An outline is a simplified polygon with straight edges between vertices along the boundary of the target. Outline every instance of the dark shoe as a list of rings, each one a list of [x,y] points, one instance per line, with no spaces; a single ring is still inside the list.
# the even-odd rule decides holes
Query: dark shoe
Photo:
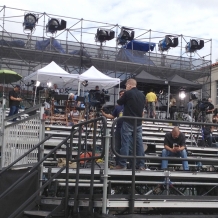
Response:
[[[139,167],[138,171],[139,170],[144,171],[145,170],[147,170],[143,167]]]
[[[117,170],[126,170],[128,168],[126,166],[122,166],[118,165],[112,169]]]

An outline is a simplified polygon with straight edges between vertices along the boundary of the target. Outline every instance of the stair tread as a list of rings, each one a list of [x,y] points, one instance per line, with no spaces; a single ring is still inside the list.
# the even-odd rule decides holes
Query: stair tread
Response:
[[[24,211],[24,214],[29,215],[41,216],[44,217],[50,214],[52,212],[50,211]]]

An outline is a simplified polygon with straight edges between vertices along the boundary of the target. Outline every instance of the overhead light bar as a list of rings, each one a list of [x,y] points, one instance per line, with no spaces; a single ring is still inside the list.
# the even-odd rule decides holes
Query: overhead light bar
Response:
[[[199,40],[199,41],[195,39],[190,39],[190,42],[187,43],[186,48],[186,52],[196,52],[194,51],[199,50],[203,48],[204,46],[204,40]]]
[[[118,45],[125,45],[128,41],[132,41],[134,38],[134,33],[133,29],[128,28],[124,27],[122,27],[121,30],[120,34],[118,35],[117,40]]]
[[[60,30],[64,30],[66,27],[67,22],[64,20],[57,19],[55,18],[51,18],[48,22],[46,26],[46,32],[52,33],[53,34]]]
[[[98,30],[97,28],[97,32],[95,36],[95,41],[98,42],[98,41],[102,43],[103,42],[108,41],[113,39],[115,35],[115,32],[113,30],[107,29],[103,29],[99,28]]]
[[[169,49],[171,48],[169,47],[174,47],[178,46],[178,37],[174,37],[169,35],[166,35],[164,39],[160,41],[159,42],[158,47],[159,51],[163,52],[168,50]]]

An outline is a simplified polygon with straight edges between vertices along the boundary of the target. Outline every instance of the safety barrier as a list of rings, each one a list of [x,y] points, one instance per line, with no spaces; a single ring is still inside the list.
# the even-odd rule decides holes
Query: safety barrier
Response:
[[[2,113],[1,134],[1,152],[2,156],[1,161],[1,166],[2,168],[7,166],[24,154],[24,153],[28,151],[35,145],[41,141],[44,136],[44,129],[41,120],[42,114],[44,113],[43,108],[38,105],[25,111],[9,117],[5,118],[4,107],[3,105],[2,109]],[[17,163],[16,165],[36,163],[37,159],[38,151],[34,151]],[[11,119],[19,117],[27,113],[35,112],[36,110],[35,114],[24,119],[20,120],[16,122],[9,122]]]

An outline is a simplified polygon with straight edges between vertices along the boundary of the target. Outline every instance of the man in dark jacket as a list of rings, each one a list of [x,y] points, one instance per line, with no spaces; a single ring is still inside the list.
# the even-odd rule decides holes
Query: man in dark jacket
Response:
[[[135,122],[135,119],[128,118],[130,119],[124,119],[123,122],[121,129],[121,145],[120,154],[125,156],[132,155],[133,153],[133,146],[136,146],[136,155],[139,156],[144,156],[144,153],[142,137],[142,122],[140,119]],[[136,87],[137,83],[135,79],[129,79],[126,83],[126,91],[121,98],[117,100],[118,105],[124,105],[124,107],[123,116],[134,117],[142,117],[145,103],[145,97],[143,93],[139,91]],[[127,161],[126,159],[121,159],[116,167],[116,169],[126,169]],[[142,159],[137,159],[136,166],[136,167],[140,170],[144,170],[144,160]],[[135,128],[136,136],[136,145],[132,144],[134,143],[133,140],[134,130]]]
[[[9,105],[10,111],[8,116],[11,116],[17,114],[19,110],[20,102],[23,100],[19,97],[20,87],[19,85],[16,85],[13,90],[9,92]],[[16,118],[15,118],[11,121],[16,121]]]

